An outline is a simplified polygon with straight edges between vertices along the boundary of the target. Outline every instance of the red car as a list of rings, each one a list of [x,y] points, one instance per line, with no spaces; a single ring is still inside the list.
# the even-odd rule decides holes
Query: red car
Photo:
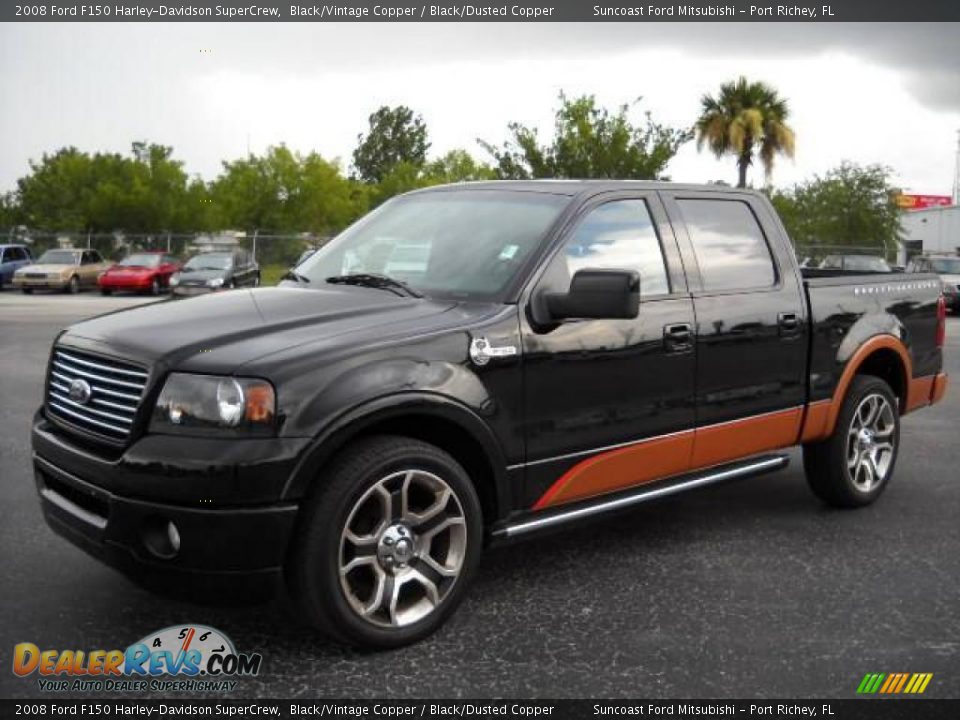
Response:
[[[148,292],[156,296],[168,288],[171,275],[181,269],[181,262],[171,255],[160,252],[135,252],[111,267],[99,276],[98,283],[102,294],[108,295],[115,291]]]

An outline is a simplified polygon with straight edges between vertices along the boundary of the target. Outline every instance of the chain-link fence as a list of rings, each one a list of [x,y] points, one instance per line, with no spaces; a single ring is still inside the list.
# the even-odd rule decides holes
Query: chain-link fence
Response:
[[[160,232],[139,234],[64,232],[36,232],[21,228],[0,233],[0,243],[22,243],[29,247],[36,260],[47,250],[61,248],[95,248],[107,261],[118,261],[132,252],[143,251],[161,251],[170,253],[184,261],[201,252],[221,252],[242,248],[252,253],[261,268],[261,275],[265,284],[272,284],[308,250],[322,247],[331,237],[308,233],[282,234],[253,232],[249,233],[229,231],[222,232],[181,234]]]
[[[884,258],[888,263],[896,264],[898,257],[898,248],[885,248],[881,245],[869,246],[837,245],[827,245],[823,244],[811,245],[797,244],[795,248],[797,258],[800,263],[808,267],[817,267],[829,255],[866,255]]]

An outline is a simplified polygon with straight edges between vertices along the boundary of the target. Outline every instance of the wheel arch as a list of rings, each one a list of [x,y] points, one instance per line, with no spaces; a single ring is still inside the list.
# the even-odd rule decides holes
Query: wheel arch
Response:
[[[851,382],[859,375],[871,375],[881,378],[890,386],[898,400],[901,416],[910,411],[918,401],[916,385],[912,377],[912,360],[906,345],[899,337],[891,334],[879,334],[868,338],[859,344],[848,356],[831,398],[812,403],[808,409],[800,439],[805,443],[822,440],[833,433]],[[843,354],[838,354],[837,362],[844,362]]]
[[[357,439],[374,435],[395,435],[409,437],[433,444],[451,454],[465,469],[476,487],[484,515],[485,524],[492,524],[509,510],[509,494],[506,485],[506,463],[500,446],[488,425],[470,409],[449,398],[422,393],[405,393],[369,402],[346,413],[316,436],[292,474],[283,492],[283,499],[299,498],[308,493],[325,466],[344,448]]]

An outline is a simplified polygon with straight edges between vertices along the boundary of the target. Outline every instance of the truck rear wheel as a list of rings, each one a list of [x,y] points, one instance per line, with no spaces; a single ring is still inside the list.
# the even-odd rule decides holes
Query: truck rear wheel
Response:
[[[897,400],[887,382],[873,376],[861,375],[854,378],[840,413],[833,435],[824,441],[805,445],[803,451],[804,467],[808,483],[815,495],[828,504],[836,507],[851,508],[868,505],[878,498],[892,477],[899,448],[900,419]]]
[[[438,628],[458,606],[480,559],[482,540],[482,514],[477,493],[464,469],[444,450],[418,440],[394,436],[376,436],[351,444],[332,464],[304,506],[287,571],[289,585],[307,620],[330,636],[356,646],[385,648],[396,647],[420,640]]]

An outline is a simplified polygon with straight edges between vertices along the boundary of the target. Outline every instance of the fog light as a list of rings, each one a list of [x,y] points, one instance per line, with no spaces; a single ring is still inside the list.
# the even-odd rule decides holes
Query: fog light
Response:
[[[157,517],[151,517],[145,521],[141,531],[141,536],[143,544],[150,553],[159,558],[167,560],[174,558],[179,553],[181,546],[181,538],[179,529],[172,521]]]
[[[174,555],[179,552],[181,545],[181,540],[179,531],[176,525],[172,521],[167,523],[167,537]]]

